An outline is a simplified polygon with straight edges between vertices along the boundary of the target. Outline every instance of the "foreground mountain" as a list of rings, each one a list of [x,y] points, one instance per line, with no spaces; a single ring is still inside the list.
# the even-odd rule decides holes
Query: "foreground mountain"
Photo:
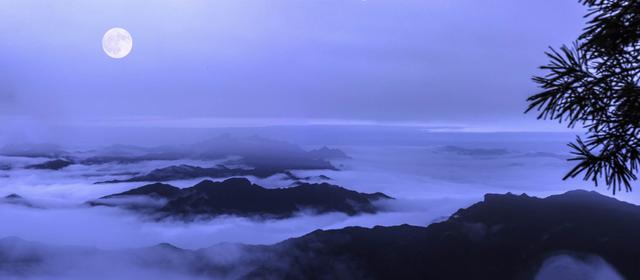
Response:
[[[294,238],[269,246],[222,244],[198,250],[185,250],[166,244],[145,248],[120,251],[101,251],[94,249],[53,247],[12,238],[0,240],[0,276],[24,275],[84,275],[93,277],[108,275],[107,279],[136,272],[139,277],[161,277],[165,279],[284,279],[534,279],[544,261],[558,255],[572,255],[578,260],[587,259],[591,255],[600,256],[627,279],[640,279],[640,241],[636,238],[640,233],[640,207],[591,192],[573,191],[567,193],[542,199],[520,195],[486,195],[484,200],[466,209],[459,210],[446,221],[423,227],[405,225],[373,228],[350,227],[338,230],[318,230],[298,238]],[[136,194],[153,192],[160,197],[172,198],[181,193],[179,189],[161,184],[131,191]]]
[[[331,212],[340,212],[349,215],[354,215],[364,213],[376,213],[378,210],[372,202],[383,199],[392,199],[383,193],[366,194],[361,193],[325,183],[319,184],[301,184],[297,186],[288,188],[269,189],[253,184],[249,180],[242,178],[234,178],[219,182],[205,180],[189,188],[181,189],[165,184],[155,183],[121,193],[111,195],[89,202],[91,205],[118,206],[141,211],[159,217],[190,218],[198,216],[209,216],[230,215],[272,218],[287,218],[301,211],[311,211],[319,214]]]
[[[640,279],[640,241],[636,238],[640,233],[640,207],[613,199],[594,192],[572,191],[567,193],[542,199],[521,195],[486,195],[484,201],[457,212],[444,222],[433,224],[425,228],[405,225],[393,227],[376,227],[372,229],[353,227],[339,230],[317,231],[302,237],[283,242],[272,247],[280,263],[265,263],[249,274],[247,278],[280,278],[301,279],[321,276],[326,278],[389,279],[531,279],[547,257],[559,254],[571,254],[576,256],[599,255],[628,279]],[[288,265],[282,266],[283,260],[289,260]],[[333,263],[340,263],[339,267],[329,265]]]

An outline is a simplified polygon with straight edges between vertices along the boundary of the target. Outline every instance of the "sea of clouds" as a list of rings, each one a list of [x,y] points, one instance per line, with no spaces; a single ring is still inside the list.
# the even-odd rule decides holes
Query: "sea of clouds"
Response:
[[[352,216],[336,213],[317,215],[304,210],[292,218],[277,220],[260,220],[252,218],[227,216],[188,222],[173,220],[156,221],[124,209],[104,207],[88,207],[86,201],[140,186],[145,183],[94,184],[94,182],[128,177],[127,172],[147,172],[153,169],[179,164],[186,164],[209,167],[221,161],[151,161],[129,164],[73,165],[58,171],[22,169],[25,165],[42,162],[47,159],[6,157],[0,158],[0,162],[12,166],[11,170],[0,171],[0,196],[16,193],[26,198],[34,207],[0,203],[0,237],[13,237],[58,246],[79,246],[110,250],[153,246],[160,243],[168,243],[183,248],[196,249],[222,243],[271,244],[290,238],[303,235],[317,229],[336,229],[348,226],[364,226],[409,224],[424,226],[444,219],[457,210],[481,200],[485,193],[525,193],[538,196],[546,196],[577,188],[593,189],[593,185],[577,180],[561,181],[563,175],[571,166],[564,136],[549,140],[531,139],[525,133],[519,137],[510,137],[479,135],[476,140],[473,135],[464,134],[461,138],[448,138],[408,145],[390,143],[333,145],[348,153],[353,158],[333,162],[340,170],[291,171],[300,177],[324,175],[331,177],[330,183],[362,192],[383,192],[397,199],[379,202],[381,213]],[[248,177],[252,182],[270,188],[291,186],[294,182],[285,176],[276,175],[268,178]],[[159,271],[123,264],[122,271],[136,271],[150,277]],[[205,178],[167,182],[178,187],[188,187]],[[616,198],[638,203],[638,199],[631,194],[621,194]],[[600,187],[595,190],[608,194],[608,189]],[[69,274],[63,279],[74,279]],[[99,256],[86,260],[93,262]]]

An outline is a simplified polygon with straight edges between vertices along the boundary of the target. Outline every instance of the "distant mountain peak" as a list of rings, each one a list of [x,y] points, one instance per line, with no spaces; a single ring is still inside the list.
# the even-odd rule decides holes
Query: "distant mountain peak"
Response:
[[[59,170],[73,164],[74,162],[70,160],[66,159],[56,159],[37,164],[29,165],[24,168],[31,169],[36,169],[55,170]]]
[[[23,206],[31,208],[35,208],[35,206],[28,200],[22,196],[21,196],[17,194],[13,193],[1,198],[0,199],[0,203],[5,203],[10,204]]]
[[[23,197],[17,194],[13,193],[11,194],[10,194],[4,197],[6,199],[23,199]]]

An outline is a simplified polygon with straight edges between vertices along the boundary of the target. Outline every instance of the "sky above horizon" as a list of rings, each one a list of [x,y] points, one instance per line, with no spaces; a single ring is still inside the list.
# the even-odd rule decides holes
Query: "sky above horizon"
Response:
[[[556,123],[536,122],[534,115],[524,115],[526,97],[537,90],[530,78],[546,60],[544,53],[547,47],[570,43],[577,38],[583,25],[585,9],[575,0],[536,1],[414,0],[242,0],[76,1],[0,0],[0,73],[0,117],[5,124],[4,134],[52,124],[91,125],[122,125],[141,124],[147,126],[233,125],[240,120],[261,120],[265,123],[386,123],[474,126],[496,129],[541,130],[560,128]],[[123,27],[133,35],[133,49],[130,55],[120,60],[111,59],[101,49],[102,34],[112,27]]]

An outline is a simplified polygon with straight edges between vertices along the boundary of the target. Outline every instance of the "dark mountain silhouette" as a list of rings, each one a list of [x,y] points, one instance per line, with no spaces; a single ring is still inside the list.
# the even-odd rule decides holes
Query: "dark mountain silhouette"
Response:
[[[179,180],[201,178],[205,177],[216,178],[239,176],[255,176],[261,178],[265,178],[277,174],[282,174],[291,179],[297,180],[301,179],[295,176],[289,171],[277,169],[262,169],[254,168],[250,169],[236,168],[228,168],[223,165],[217,165],[216,167],[206,168],[188,165],[178,165],[155,169],[146,174],[132,177],[127,179],[96,182],[98,184],[128,182],[163,182],[175,180]]]
[[[640,207],[592,192],[573,191],[543,199],[520,195],[486,195],[484,201],[456,212],[447,221],[430,225],[426,228],[406,225],[391,227],[375,227],[371,229],[355,227],[325,231],[319,230],[302,237],[285,241],[270,247],[279,263],[265,263],[246,276],[251,279],[267,278],[296,279],[315,278],[366,279],[531,279],[545,258],[557,254],[593,254],[601,256],[628,279],[640,279],[640,241],[636,238],[640,232]]]
[[[68,160],[64,159],[56,159],[37,164],[29,165],[24,168],[30,169],[34,169],[53,170],[59,170],[73,164],[73,161]]]
[[[2,198],[0,198],[0,203],[4,203],[8,204],[19,205],[27,207],[35,207],[32,203],[23,197],[17,194],[13,193],[6,196]]]
[[[294,181],[288,185],[292,187],[316,182],[324,182],[328,181],[333,180],[333,179],[325,175],[312,176],[308,176],[300,177],[295,175],[290,172],[286,171],[288,172],[282,173],[284,174],[290,179]]]
[[[177,197],[180,193],[182,189],[167,184],[157,183],[147,185],[117,194],[102,197],[102,199],[106,199],[127,196],[132,196],[141,195],[154,197],[159,198],[171,199]]]
[[[272,245],[221,244],[197,250],[188,250],[165,244],[144,248],[114,251],[68,247],[54,247],[12,238],[0,239],[0,266],[24,276],[59,258],[72,261],[68,267],[81,268],[84,261],[104,260],[104,255],[112,256],[114,262],[122,261],[152,268],[160,267],[202,277],[241,279],[523,279],[533,279],[544,259],[560,254],[571,254],[579,257],[588,254],[598,255],[610,264],[626,279],[640,279],[640,242],[636,239],[640,232],[640,207],[592,192],[573,191],[543,199],[522,195],[486,195],[483,201],[456,212],[448,220],[425,227],[405,225],[386,227],[377,226],[373,228],[349,227],[337,230],[318,230],[298,238],[294,238]],[[134,193],[164,193],[168,197],[173,197],[174,188],[158,184],[147,189],[137,189]],[[225,189],[225,183],[204,182],[188,192],[198,193],[197,188]],[[237,192],[257,187],[239,179],[231,181],[242,185]],[[233,252],[232,256],[217,261],[215,256],[225,256],[227,252]],[[48,273],[64,273],[68,270],[62,270]]]
[[[374,201],[386,199],[395,199],[381,192],[377,192],[375,193],[363,193],[364,196],[371,201]]]
[[[285,218],[305,210],[311,210],[317,213],[339,212],[351,215],[363,213],[374,213],[379,211],[371,202],[382,199],[392,199],[383,193],[366,194],[353,191],[337,186],[325,183],[319,184],[302,184],[298,186],[287,188],[269,189],[253,184],[249,180],[242,178],[234,178],[219,182],[205,180],[189,188],[181,189],[169,185],[157,183],[130,190],[126,192],[106,196],[88,203],[92,205],[121,206],[140,210],[139,203],[132,207],[126,203],[127,198],[146,197],[154,199],[163,199],[167,202],[154,208],[153,214],[161,218],[166,217],[189,218],[197,216],[236,215],[241,216],[256,216],[268,218]]]

